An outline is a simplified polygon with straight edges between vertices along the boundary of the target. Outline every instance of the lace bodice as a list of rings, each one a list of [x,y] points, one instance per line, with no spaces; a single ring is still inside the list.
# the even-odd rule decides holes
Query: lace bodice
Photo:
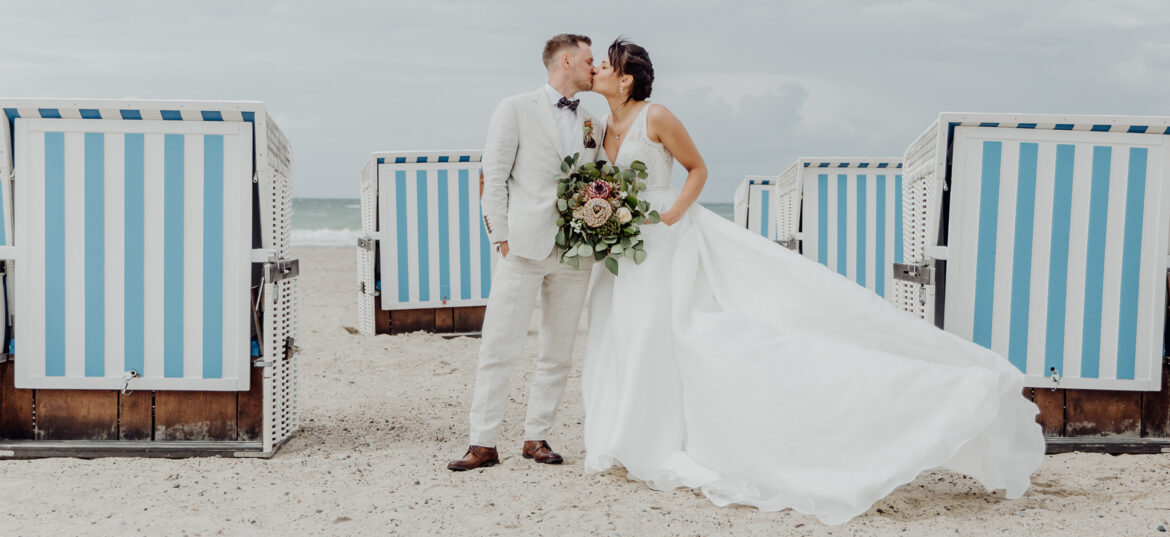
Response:
[[[648,177],[646,181],[649,190],[665,190],[670,188],[674,160],[672,154],[660,143],[656,143],[648,138],[646,124],[647,112],[653,103],[643,107],[628,130],[625,138],[620,145],[614,163],[624,169],[628,167],[635,160],[643,162],[647,168]],[[603,124],[609,126],[609,116],[607,115]]]

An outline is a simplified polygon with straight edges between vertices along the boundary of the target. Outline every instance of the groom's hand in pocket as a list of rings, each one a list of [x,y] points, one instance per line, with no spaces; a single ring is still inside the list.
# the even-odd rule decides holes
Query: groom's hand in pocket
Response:
[[[509,254],[509,250],[508,241],[505,240],[498,243],[499,250],[502,258],[506,258]]]

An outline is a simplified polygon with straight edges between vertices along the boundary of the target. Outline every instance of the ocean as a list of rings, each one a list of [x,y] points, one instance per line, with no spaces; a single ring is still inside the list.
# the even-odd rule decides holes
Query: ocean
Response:
[[[299,247],[348,247],[356,245],[356,239],[361,229],[360,199],[293,198],[293,218],[292,245]],[[728,219],[732,219],[733,203],[701,203],[702,205]]]

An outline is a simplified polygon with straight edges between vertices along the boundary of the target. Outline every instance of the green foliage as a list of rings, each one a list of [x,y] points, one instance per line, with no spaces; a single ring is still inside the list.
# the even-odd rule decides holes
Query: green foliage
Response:
[[[603,160],[579,163],[579,154],[563,159],[557,187],[557,224],[556,246],[562,250],[561,262],[580,269],[582,258],[589,257],[604,263],[608,270],[615,275],[619,272],[619,258],[625,257],[636,263],[644,262],[646,255],[639,225],[661,221],[657,211],[650,211],[650,203],[638,198],[638,193],[647,190],[643,180],[647,178],[646,166],[640,161],[632,162],[628,169],[621,169]],[[616,204],[615,216],[597,228],[591,228],[573,216],[573,212],[589,198],[584,194],[592,181],[609,181],[612,192],[609,202]],[[616,210],[623,207],[631,213],[631,220],[624,225],[617,220]],[[616,198],[617,192],[625,192],[625,197]]]

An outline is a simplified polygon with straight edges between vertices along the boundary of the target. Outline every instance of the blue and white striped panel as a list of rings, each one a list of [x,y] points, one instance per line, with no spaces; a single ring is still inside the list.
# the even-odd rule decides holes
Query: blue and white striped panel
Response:
[[[1168,227],[1170,223],[1170,189],[1167,185],[1166,137],[1161,135],[1093,132],[1021,131],[959,126],[954,135],[945,329],[1003,354],[1026,375],[1032,386],[1050,386],[1049,371],[1054,367],[1063,377],[1061,387],[1077,388],[1156,390],[1160,383]]]
[[[893,263],[902,261],[902,176],[895,167],[887,169],[811,169],[803,172],[802,244],[804,255],[892,301]]]
[[[378,166],[380,250],[382,308],[386,310],[485,305],[490,292],[492,267],[495,258],[482,221],[479,190],[480,163],[476,162],[444,162],[440,163],[383,163]]]
[[[17,119],[16,126],[17,197],[16,211],[21,270],[17,271],[20,357],[17,361],[16,386],[23,388],[98,389],[121,388],[123,372],[134,370],[142,376],[129,385],[135,389],[180,390],[247,390],[249,382],[249,307],[252,132],[249,123]]]
[[[776,192],[777,186],[770,181],[765,181],[758,183],[753,183],[748,185],[748,207],[747,226],[749,230],[770,240],[777,240],[777,196]]]

